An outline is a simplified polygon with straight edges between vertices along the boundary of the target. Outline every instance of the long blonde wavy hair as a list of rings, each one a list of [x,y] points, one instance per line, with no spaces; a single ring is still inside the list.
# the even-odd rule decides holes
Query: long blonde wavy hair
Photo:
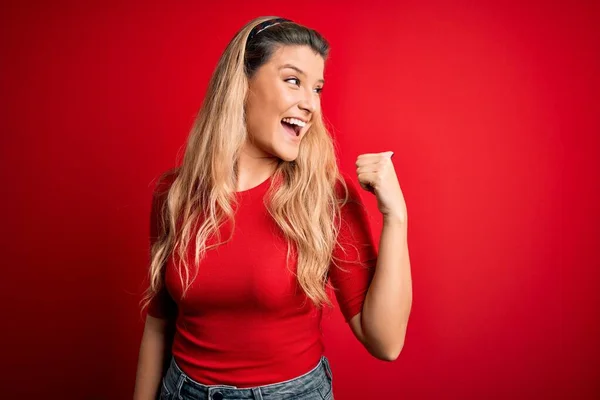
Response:
[[[202,105],[189,135],[181,165],[165,174],[175,176],[159,211],[160,231],[150,250],[149,285],[142,300],[143,310],[164,284],[164,270],[169,256],[178,256],[178,271],[185,295],[197,274],[200,262],[207,250],[222,244],[218,228],[228,220],[235,225],[233,204],[236,200],[237,164],[242,148],[248,137],[245,122],[245,103],[249,80],[260,66],[264,64],[281,45],[307,45],[326,60],[330,46],[318,32],[293,22],[285,22],[262,31],[248,43],[248,35],[255,26],[274,17],[260,17],[249,22],[234,36],[223,53],[212,76]],[[332,252],[338,241],[341,208],[348,199],[348,190],[337,166],[334,143],[319,112],[301,143],[297,159],[290,162],[279,160],[272,180],[282,184],[271,186],[265,197],[265,204],[270,214],[283,233],[288,243],[287,257],[288,265],[292,253],[297,255],[296,279],[307,296],[319,309],[323,304],[332,305],[326,291],[329,267],[334,260]],[[190,267],[186,250],[193,238],[195,244],[194,271]],[[207,246],[206,241],[214,234],[217,238],[217,245]],[[343,189],[344,196],[337,196],[336,183]],[[194,223],[201,217],[199,227]]]

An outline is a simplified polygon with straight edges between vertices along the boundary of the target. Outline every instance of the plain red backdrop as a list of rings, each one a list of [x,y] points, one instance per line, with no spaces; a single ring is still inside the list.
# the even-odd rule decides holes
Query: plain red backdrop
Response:
[[[216,62],[229,40],[244,23],[259,15],[281,15],[322,31],[332,45],[322,105],[338,142],[341,168],[352,173],[357,154],[395,150],[394,164],[408,205],[414,300],[405,346],[398,360],[390,364],[371,357],[356,341],[337,310],[325,316],[324,331],[337,399],[591,399],[600,397],[599,182],[599,7],[590,1],[534,4],[486,2],[322,2],[308,1],[284,3],[279,1],[202,3],[198,2],[39,2],[3,3],[0,15],[1,75],[2,276],[0,286],[2,308],[0,398],[131,399],[142,326],[138,303],[148,259],[148,217],[153,179],[176,163]],[[364,192],[377,239],[382,225],[372,195]]]

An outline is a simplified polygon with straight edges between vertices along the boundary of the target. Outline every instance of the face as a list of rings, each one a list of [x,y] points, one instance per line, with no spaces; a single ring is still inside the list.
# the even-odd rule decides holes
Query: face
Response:
[[[297,158],[300,144],[315,118],[320,117],[320,95],[323,85],[324,59],[307,46],[283,46],[274,53],[270,60],[258,69],[249,83],[249,91],[246,104],[246,122],[249,138],[245,151],[253,156],[270,158],[274,157],[291,162]]]

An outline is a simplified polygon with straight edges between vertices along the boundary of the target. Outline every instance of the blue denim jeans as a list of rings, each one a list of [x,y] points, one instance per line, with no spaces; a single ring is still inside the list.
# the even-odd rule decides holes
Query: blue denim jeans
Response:
[[[160,385],[159,400],[333,400],[332,381],[332,375],[328,359],[323,355],[317,366],[307,373],[287,381],[249,388],[239,388],[228,385],[205,385],[193,380],[182,371],[172,357],[170,365]]]

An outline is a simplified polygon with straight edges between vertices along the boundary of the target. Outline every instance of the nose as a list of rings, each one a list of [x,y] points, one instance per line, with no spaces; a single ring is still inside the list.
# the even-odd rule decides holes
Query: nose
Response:
[[[318,106],[318,99],[316,95],[310,90],[306,91],[305,89],[303,92],[303,96],[299,103],[299,107],[303,110],[311,114],[315,112]]]

